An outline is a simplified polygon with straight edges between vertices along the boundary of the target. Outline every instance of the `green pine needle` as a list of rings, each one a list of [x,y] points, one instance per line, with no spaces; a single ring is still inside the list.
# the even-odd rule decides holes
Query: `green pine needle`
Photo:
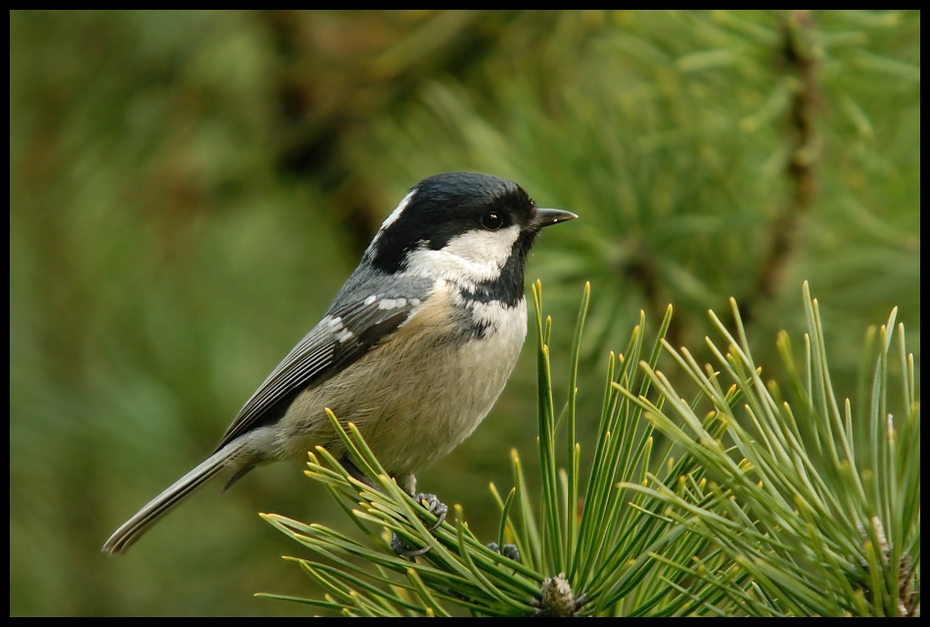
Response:
[[[675,349],[665,340],[673,310],[668,309],[647,360],[642,360],[645,316],[633,330],[625,354],[610,357],[590,475],[580,485],[581,445],[576,441],[578,366],[591,287],[585,284],[568,366],[568,402],[557,421],[548,346],[553,324],[543,313],[541,284],[533,284],[538,346],[540,494],[532,494],[517,452],[512,453],[515,485],[504,499],[493,484],[490,492],[501,514],[496,545],[515,544],[521,554],[519,563],[489,548],[473,535],[458,504],[444,523],[431,531],[436,518],[400,489],[379,464],[357,427],[327,415],[353,460],[378,489],[356,480],[322,447],[311,453],[307,476],[324,483],[363,533],[363,541],[318,525],[308,525],[272,514],[262,517],[323,560],[294,559],[326,594],[324,601],[265,594],[351,615],[615,615],[638,616],[719,615],[912,615],[919,612],[919,412],[912,357],[906,356],[902,327],[897,343],[892,339],[895,312],[866,347],[879,353],[867,383],[867,429],[860,425],[864,412],[838,402],[830,378],[819,308],[805,283],[803,292],[808,324],[803,360],[796,362],[787,333],[777,339],[788,383],[785,393],[755,365],[736,302],[732,302],[733,332],[711,311],[710,316],[724,342],[706,341],[716,363],[702,366],[687,349]],[[413,560],[395,555],[387,538],[393,532],[411,547],[431,547]],[[684,374],[673,377],[657,368],[663,356]],[[567,468],[558,467],[556,442],[564,436]],[[889,354],[893,345],[901,354],[893,361]],[[891,362],[899,372],[892,387]],[[898,416],[886,412],[894,401]]]

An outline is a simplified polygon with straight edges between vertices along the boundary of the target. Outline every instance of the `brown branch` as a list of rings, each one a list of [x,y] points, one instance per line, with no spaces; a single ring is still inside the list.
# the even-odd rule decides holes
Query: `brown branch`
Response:
[[[772,226],[768,253],[761,266],[757,283],[740,302],[743,322],[748,324],[756,311],[777,294],[784,270],[796,245],[798,228],[802,218],[810,211],[816,192],[815,165],[820,153],[820,138],[816,128],[816,113],[820,100],[817,88],[817,61],[812,51],[811,38],[813,20],[809,10],[786,11],[782,24],[783,42],[781,58],[786,69],[798,79],[792,95],[790,109],[791,151],[786,173],[792,191],[783,209]]]

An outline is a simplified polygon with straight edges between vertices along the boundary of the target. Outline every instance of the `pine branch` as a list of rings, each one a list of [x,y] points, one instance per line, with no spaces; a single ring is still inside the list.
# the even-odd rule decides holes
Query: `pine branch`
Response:
[[[570,393],[563,420],[555,420],[548,349],[552,320],[543,316],[541,284],[532,286],[537,315],[541,494],[535,511],[519,457],[513,452],[515,486],[505,498],[491,485],[501,515],[497,542],[490,549],[470,532],[460,505],[451,519],[430,532],[435,519],[391,481],[353,424],[344,430],[330,413],[333,427],[376,488],[356,480],[321,447],[311,455],[308,476],[325,483],[368,539],[365,543],[319,525],[307,525],[276,515],[264,515],[271,524],[326,560],[294,559],[328,593],[325,600],[307,602],[353,615],[446,615],[457,609],[476,615],[919,615],[919,413],[913,386],[913,360],[902,356],[905,409],[897,422],[881,419],[888,401],[889,353],[895,313],[881,330],[878,363],[873,372],[870,429],[855,431],[848,400],[841,411],[830,382],[818,305],[804,288],[809,329],[802,363],[795,362],[786,334],[778,339],[788,372],[789,400],[755,366],[735,301],[731,310],[738,327],[734,337],[714,313],[710,315],[728,347],[724,351],[708,340],[718,368],[701,367],[686,349],[675,349],[663,339],[672,315],[669,309],[652,350],[643,358],[643,322],[633,330],[626,353],[610,360],[598,435],[587,485],[579,490],[581,445],[567,438],[567,468],[557,468],[557,441],[575,430],[575,391]],[[686,402],[657,366],[661,354],[668,354],[698,388],[694,401]],[[578,351],[590,295],[586,287],[577,324],[568,381],[576,391]],[[397,533],[409,546],[431,548],[411,561],[393,553],[387,536]],[[676,446],[655,452],[654,427],[669,437]],[[518,561],[499,551],[506,542],[519,547]]]

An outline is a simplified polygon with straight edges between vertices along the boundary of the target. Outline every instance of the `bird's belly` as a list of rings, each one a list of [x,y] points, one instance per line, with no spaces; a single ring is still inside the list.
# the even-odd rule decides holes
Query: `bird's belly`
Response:
[[[338,458],[346,452],[325,418],[323,407],[331,408],[341,423],[354,422],[386,470],[395,475],[416,472],[447,454],[468,436],[488,413],[503,389],[518,358],[526,333],[526,302],[521,302],[479,339],[463,339],[450,334],[450,329],[432,328],[427,332],[414,328],[407,330],[411,337],[394,339],[377,347],[346,370],[319,386],[306,391],[297,398],[279,425],[279,453],[284,457],[303,459],[314,446],[323,445]]]

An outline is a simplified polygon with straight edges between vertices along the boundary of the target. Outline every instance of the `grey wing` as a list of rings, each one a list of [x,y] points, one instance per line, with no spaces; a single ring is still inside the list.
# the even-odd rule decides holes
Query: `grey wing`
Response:
[[[415,308],[407,301],[388,301],[391,307],[384,308],[385,301],[368,298],[333,310],[300,341],[273,371],[245,404],[222,438],[217,451],[237,438],[257,428],[274,423],[283,416],[293,399],[306,389],[320,384],[345,369],[373,348],[384,341],[411,316]]]

